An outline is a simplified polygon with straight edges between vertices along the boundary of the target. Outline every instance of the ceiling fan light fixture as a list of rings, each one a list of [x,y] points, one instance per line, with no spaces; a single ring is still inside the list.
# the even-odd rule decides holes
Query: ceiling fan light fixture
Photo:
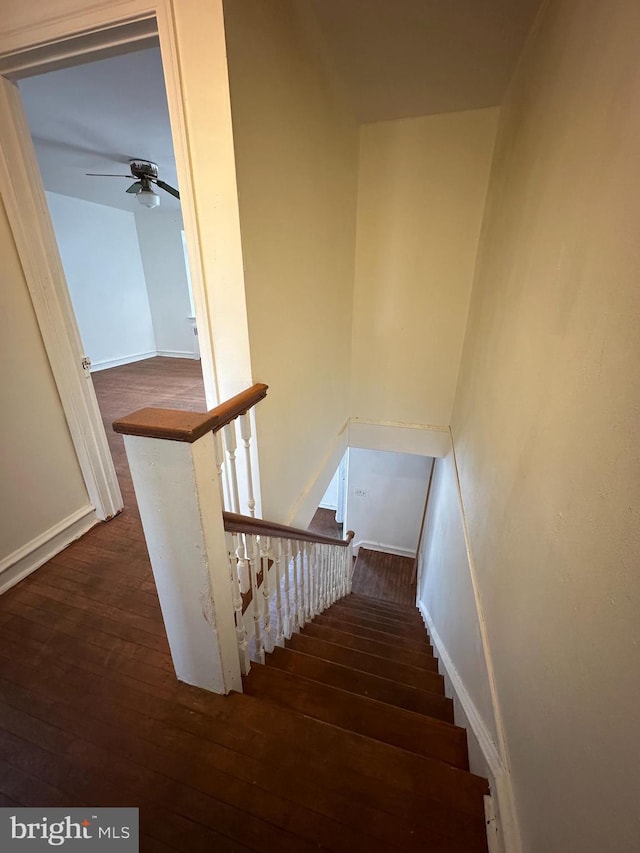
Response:
[[[160,206],[160,196],[150,188],[142,188],[137,192],[136,197],[139,203],[144,206],[151,209]]]

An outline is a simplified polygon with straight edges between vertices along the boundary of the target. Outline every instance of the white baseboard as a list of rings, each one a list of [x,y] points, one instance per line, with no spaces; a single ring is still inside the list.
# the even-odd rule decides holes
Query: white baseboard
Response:
[[[416,553],[415,549],[409,549],[381,543],[364,540],[356,540],[353,545],[353,550],[355,555],[359,551],[360,547],[389,554],[405,557],[416,558]]]
[[[143,360],[155,357],[158,353],[154,350],[151,351],[133,354],[114,359],[100,361],[98,362],[92,363],[90,370],[91,373]]]
[[[461,706],[488,768],[490,786],[494,803],[484,805],[487,817],[487,839],[490,853],[513,853],[519,849],[519,833],[515,816],[515,803],[511,775],[487,727],[469,693],[433,622],[432,618],[423,602],[418,600],[417,605],[425,623],[437,657],[441,661],[452,688]]]
[[[98,521],[94,508],[89,504],[73,513],[0,561],[0,595],[19,582],[93,527]]]
[[[185,351],[163,350],[157,350],[155,354],[156,356],[176,358],[182,358],[196,360],[200,360],[200,355],[195,353],[192,351]]]
[[[338,508],[336,504],[322,502],[319,504],[319,508],[331,510],[335,512],[337,512]]]

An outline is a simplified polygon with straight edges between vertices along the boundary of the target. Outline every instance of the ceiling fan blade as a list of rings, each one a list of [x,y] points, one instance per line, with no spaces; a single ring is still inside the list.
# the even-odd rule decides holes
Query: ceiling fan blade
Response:
[[[159,179],[155,181],[160,188],[164,190],[171,195],[178,199],[180,199],[179,191],[174,188],[165,182]]]
[[[98,173],[85,173],[86,176],[92,176],[111,177],[115,177],[131,179],[131,174],[127,175]]]
[[[135,193],[137,194],[143,187],[142,182],[140,181],[136,181],[125,191],[128,193]]]

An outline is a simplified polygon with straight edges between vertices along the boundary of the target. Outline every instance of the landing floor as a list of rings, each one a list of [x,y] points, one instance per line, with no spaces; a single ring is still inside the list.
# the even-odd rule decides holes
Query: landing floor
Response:
[[[232,701],[187,687],[175,680],[158,602],[120,437],[107,430],[126,502],[125,511],[111,522],[99,525],[0,598],[0,806],[94,806],[141,805],[142,851],[296,851],[317,849],[307,833],[325,817],[299,801],[296,781],[312,788],[315,780],[308,756],[300,753],[298,774],[281,774],[276,756],[293,750],[285,729],[278,740],[266,742],[259,733],[267,722],[262,711],[253,720],[249,710],[241,721],[232,715]],[[205,403],[196,363],[184,360],[156,359],[96,374],[95,383],[106,422],[145,404],[200,409]],[[367,581],[364,573],[358,580],[360,588]]]

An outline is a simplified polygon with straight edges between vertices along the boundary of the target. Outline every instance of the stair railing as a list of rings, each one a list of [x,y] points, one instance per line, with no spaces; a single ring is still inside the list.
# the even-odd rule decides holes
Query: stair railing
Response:
[[[264,664],[266,653],[272,652],[275,646],[283,646],[286,639],[340,598],[350,593],[353,568],[352,541],[354,534],[349,530],[346,539],[340,540],[299,529],[225,511],[223,515],[233,592],[236,632],[241,670],[244,675],[250,671],[250,658]],[[251,609],[249,625],[245,622],[244,613]]]
[[[258,479],[251,436],[251,409],[267,395],[267,385],[257,384],[206,413],[144,408],[113,423],[113,429],[122,433],[175,671],[179,679],[218,693],[242,690],[241,675],[249,671],[251,658],[263,663],[266,654],[350,589],[353,564],[350,533],[346,540],[337,540],[254,518],[259,497],[253,490]],[[243,466],[238,465],[237,452],[240,443]]]

